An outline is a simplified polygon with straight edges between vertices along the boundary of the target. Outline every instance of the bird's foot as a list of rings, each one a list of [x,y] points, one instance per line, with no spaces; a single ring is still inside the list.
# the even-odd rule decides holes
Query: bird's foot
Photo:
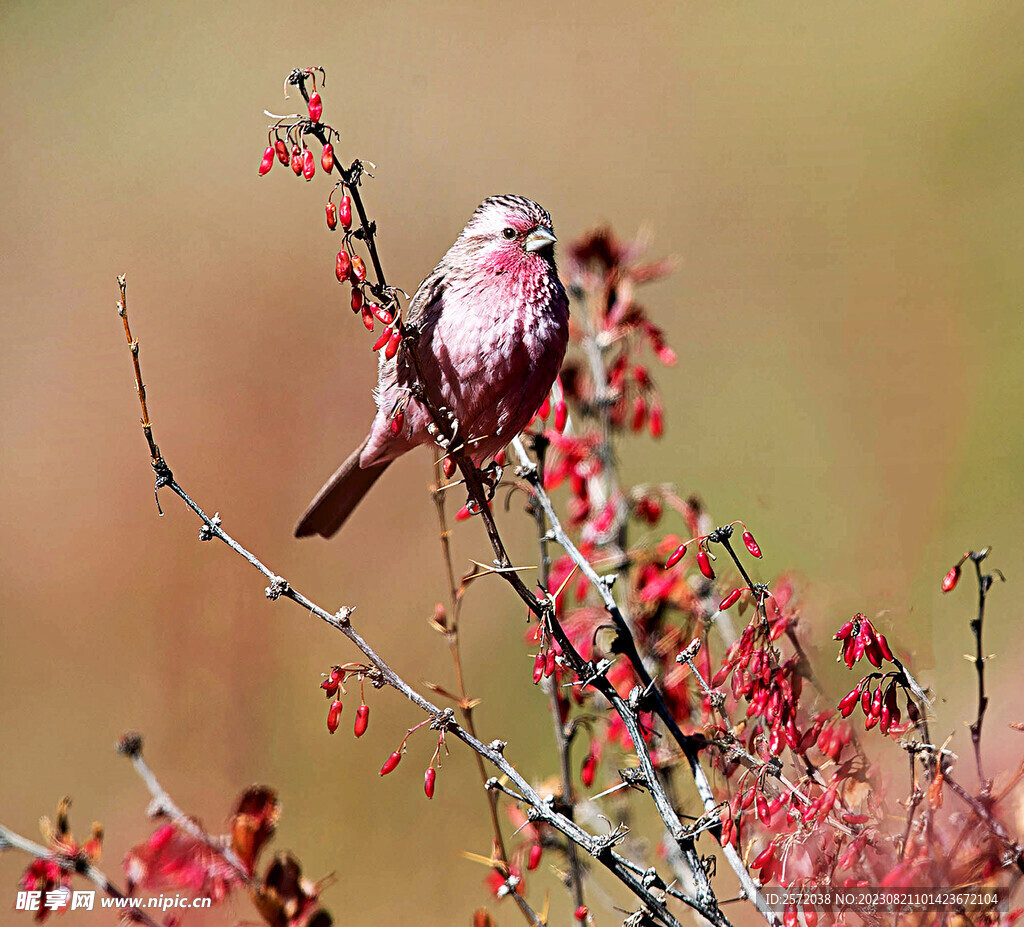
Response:
[[[445,407],[441,407],[438,411],[438,416],[443,419],[447,427],[443,430],[436,422],[432,421],[427,424],[427,431],[439,447],[448,454],[462,450],[464,444],[459,437],[459,422],[453,411]],[[443,433],[446,429],[448,434]]]

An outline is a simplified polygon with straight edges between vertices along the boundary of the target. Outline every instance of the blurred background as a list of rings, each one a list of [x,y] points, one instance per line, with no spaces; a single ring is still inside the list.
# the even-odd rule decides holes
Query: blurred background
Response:
[[[789,569],[800,576],[809,636],[838,695],[845,691],[827,638],[852,611],[866,611],[912,659],[923,682],[942,682],[937,723],[969,755],[971,584],[943,598],[938,581],[964,549],[990,544],[1010,584],[993,592],[985,647],[993,652],[989,748],[1015,761],[1020,747],[1001,733],[1020,714],[1018,586],[1024,576],[1024,419],[1021,415],[1024,278],[1024,7],[973,0],[913,4],[493,3],[277,4],[6,2],[0,7],[4,179],[0,237],[0,426],[2,430],[0,634],[0,821],[27,835],[67,792],[77,832],[100,819],[108,829],[104,867],[118,875],[124,850],[147,834],[145,790],[112,745],[126,728],[144,732],[149,760],[178,802],[217,829],[243,786],[258,780],[278,788],[285,811],[274,847],[294,849],[310,875],[338,874],[324,901],[339,922],[461,924],[486,900],[483,870],[456,851],[489,852],[488,824],[471,756],[455,749],[428,804],[420,773],[432,750],[423,739],[395,775],[380,781],[377,768],[419,715],[391,693],[374,693],[371,731],[355,742],[350,704],[337,737],[327,736],[318,673],[357,652],[288,602],[268,603],[261,578],[223,546],[196,543],[197,521],[170,495],[158,519],[128,354],[115,310],[117,273],[125,272],[157,439],[175,473],[199,503],[292,583],[324,605],[357,604],[358,626],[410,681],[452,681],[447,651],[425,620],[445,591],[425,452],[402,459],[334,542],[294,541],[291,528],[313,492],[366,431],[376,364],[332,274],[336,242],[323,225],[327,180],[298,184],[282,166],[258,179],[269,110],[293,112],[280,87],[293,66],[325,66],[324,118],[345,131],[338,155],[377,163],[365,191],[390,279],[412,292],[487,194],[519,191],[547,206],[563,242],[600,223],[654,232],[652,254],[676,256],[678,271],[643,294],[680,358],[658,374],[667,402],[664,440],[634,439],[624,449],[626,477],[674,481],[682,492],[699,492],[718,520],[744,518],[765,550],[764,577]],[[522,610],[505,587],[476,587],[467,601],[463,643],[482,739],[502,736],[522,771],[540,778],[556,768],[544,697],[529,682]],[[568,918],[568,902],[548,873],[533,882],[530,899]],[[457,528],[456,563],[490,556],[477,524]],[[0,856],[0,909],[11,904],[24,857]],[[529,524],[515,511],[502,519],[513,551],[532,558]],[[245,899],[191,923],[229,923],[254,917]],[[519,919],[508,905],[496,909],[500,925]],[[622,916],[595,904],[599,924]]]

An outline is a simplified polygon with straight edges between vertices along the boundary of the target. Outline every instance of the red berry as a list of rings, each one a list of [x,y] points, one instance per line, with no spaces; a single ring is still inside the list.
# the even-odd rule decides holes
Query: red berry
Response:
[[[738,601],[742,593],[741,588],[736,588],[723,599],[719,606],[719,610],[723,611],[728,609]]]
[[[399,435],[402,430],[404,423],[404,412],[400,411],[393,416],[389,428],[390,433],[392,437]],[[455,517],[458,518],[458,513]]]
[[[382,333],[372,347],[372,351],[377,352],[386,345],[392,334],[392,332],[390,328],[385,327]]]
[[[336,257],[336,276],[339,282],[346,282],[350,268],[350,259],[345,249],[340,249]],[[358,311],[356,308],[354,311]]]
[[[546,420],[550,413],[550,395],[548,395],[541,404],[536,414],[540,419]]]
[[[382,776],[389,774],[396,768],[402,758],[402,754],[396,750],[385,761],[380,770],[379,775]]]
[[[852,635],[854,628],[854,622],[851,620],[844,623],[834,636],[834,640],[846,640]]]
[[[760,549],[752,535],[747,529],[743,533],[742,538],[746,547],[753,557],[761,558],[762,554]]]
[[[581,767],[581,781],[584,786],[588,788],[592,786],[595,778],[597,763],[597,758],[592,753],[588,753],[584,758]]]
[[[293,146],[291,154],[291,168],[296,175],[301,175],[303,170],[302,153],[298,146]]]
[[[685,554],[688,545],[684,543],[678,546],[668,558],[665,564],[666,569],[670,568],[680,561]]]
[[[893,655],[886,638],[884,635],[880,634],[877,637],[877,641],[883,657],[886,661],[893,662]]]
[[[284,141],[279,138],[275,142],[274,146],[277,158],[284,165],[289,165],[289,157],[287,147]]]
[[[344,195],[339,198],[339,216],[342,224],[345,229],[349,228],[351,224],[352,218],[351,200],[348,195]]]
[[[390,326],[393,321],[393,317],[391,312],[378,305],[374,304],[370,307],[376,317],[384,324]]]
[[[546,653],[544,674],[547,678],[553,675],[556,667],[556,655],[553,648]]]
[[[574,914],[575,919],[579,921],[584,921],[588,918],[589,910],[586,905],[579,905],[575,911]]]
[[[771,818],[767,800],[764,795],[758,792],[755,798],[755,809],[756,815],[759,821],[766,826],[770,823]]]
[[[566,426],[568,413],[566,403],[561,399],[556,402],[555,407],[554,427],[557,432],[561,434]]]
[[[767,847],[756,857],[751,865],[751,868],[762,869],[766,867],[773,860],[775,851],[774,844],[769,843]]]
[[[351,294],[351,307],[353,312],[356,313],[360,312],[364,303],[363,291],[357,287],[353,286]]]
[[[661,437],[664,429],[663,422],[663,409],[660,403],[656,401],[651,405],[648,424],[651,435],[656,439]]]
[[[533,668],[533,681],[535,684],[539,683],[544,674],[544,672],[546,661],[545,654],[541,652],[536,655]]]
[[[463,505],[455,514],[455,520],[460,521],[468,520],[473,514],[468,505]],[[539,675],[535,681],[535,682],[539,682]]]
[[[357,708],[354,726],[354,734],[356,738],[361,737],[366,731],[368,726],[369,710],[369,705],[362,704]]]
[[[634,409],[631,427],[634,432],[639,432],[643,427],[646,420],[647,412],[647,407],[645,399],[641,396],[637,396],[634,401]]]
[[[362,320],[364,325],[368,331],[373,331],[375,322],[374,316],[368,307],[364,305],[361,310]]]
[[[698,549],[697,556],[698,565],[701,572],[707,579],[715,579],[715,574],[710,561],[709,555],[705,549],[702,547]]]
[[[530,871],[536,870],[541,860],[543,848],[541,844],[538,842],[531,845],[528,858],[527,869]]]
[[[442,462],[442,468],[445,478],[451,479],[455,472],[456,468],[456,463],[454,459],[450,457],[445,457]]]
[[[302,174],[307,181],[311,181],[315,173],[315,160],[312,151],[306,148],[302,156]]]
[[[272,146],[268,146],[265,150],[259,169],[259,175],[262,176],[269,172],[273,165],[275,157],[275,150]]]
[[[400,345],[401,339],[401,334],[395,330],[391,335],[385,350],[385,358],[389,360],[395,356]]]
[[[361,257],[357,254],[352,256],[352,273],[357,282],[361,283],[365,281],[366,277],[366,272],[365,265]]]
[[[334,162],[333,148],[331,144],[328,143],[323,146],[321,157],[321,166],[324,171],[329,174],[333,168]]]
[[[792,904],[787,904],[784,908],[783,921],[784,927],[798,927],[798,918],[796,906]]]
[[[308,103],[309,117],[311,121],[315,123],[319,122],[322,115],[322,102],[319,92],[314,92],[310,97]]]
[[[425,771],[424,782],[424,791],[427,798],[432,799],[434,795],[435,788],[436,772],[435,768],[430,767]]]
[[[861,692],[859,686],[853,689],[842,698],[838,704],[841,715],[845,718],[851,714],[856,706],[861,696]]]
[[[942,590],[945,594],[951,591],[957,586],[961,573],[961,567],[957,564],[947,572],[942,582]]]
[[[338,221],[337,213],[337,209],[334,203],[328,202],[325,208],[327,225],[330,230],[336,229]]]
[[[341,700],[335,700],[330,707],[327,722],[328,729],[331,734],[335,733],[339,725],[343,704]]]

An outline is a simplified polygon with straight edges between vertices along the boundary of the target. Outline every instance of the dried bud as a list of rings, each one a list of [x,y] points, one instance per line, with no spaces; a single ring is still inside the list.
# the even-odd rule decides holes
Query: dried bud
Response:
[[[343,248],[337,253],[336,260],[336,276],[339,282],[344,282],[347,280],[350,268],[350,259],[348,254]],[[330,221],[330,213],[328,210],[328,224]],[[358,307],[353,307],[353,311],[358,311]]]
[[[949,570],[943,579],[942,584],[942,589],[943,593],[947,593],[953,590],[956,586],[960,578],[961,572],[961,567],[957,565]]]
[[[268,146],[265,150],[259,169],[259,175],[262,176],[269,172],[273,165],[275,158],[275,150],[272,146]]]
[[[307,181],[311,181],[315,173],[315,159],[311,150],[307,148],[303,153],[302,158],[302,174]]]
[[[424,791],[427,798],[432,799],[434,795],[435,788],[436,772],[435,767],[430,767],[425,771],[424,782]]]
[[[567,417],[568,413],[566,404],[564,400],[560,399],[555,403],[554,428],[559,434],[563,433],[567,422]]]
[[[366,731],[368,726],[369,710],[369,705],[362,704],[357,708],[354,726],[354,734],[356,738],[361,737]]]
[[[283,165],[289,165],[289,156],[287,147],[285,143],[282,139],[278,138],[275,142],[274,147],[277,158]]]
[[[531,845],[528,856],[527,869],[530,871],[536,870],[540,862],[542,856],[543,848],[539,842],[536,842]]]
[[[338,221],[337,208],[333,202],[328,202],[325,207],[327,227],[331,230],[336,229]]]
[[[723,611],[728,609],[738,601],[742,593],[742,589],[736,588],[725,597],[721,602],[719,606],[719,610]]]
[[[401,752],[395,751],[385,761],[380,770],[379,775],[382,776],[389,774],[396,768],[401,760],[402,756]]]
[[[701,546],[697,553],[697,560],[700,571],[705,577],[712,580],[716,577],[711,564],[709,556],[706,550]]]
[[[339,197],[339,217],[342,225],[346,230],[350,228],[352,220],[351,198],[346,194]]]
[[[680,561],[687,549],[687,544],[683,543],[678,546],[668,558],[665,564],[666,569],[670,568]]]
[[[314,123],[318,123],[321,118],[323,109],[321,97],[318,92],[314,92],[310,97],[308,103],[309,118]]]
[[[335,666],[332,670],[330,675],[321,682],[321,688],[325,690],[327,697],[333,696],[339,689],[342,677],[341,670]]]
[[[385,352],[385,357],[389,360],[393,358],[397,352],[401,341],[401,336],[399,332],[395,331],[390,336]]]
[[[597,763],[597,757],[592,753],[588,752],[583,761],[581,767],[581,781],[584,786],[588,788],[592,786],[595,778]]]
[[[330,707],[327,722],[327,727],[330,733],[334,734],[338,728],[343,706],[342,700],[334,700]]]
[[[332,144],[328,143],[323,146],[321,157],[321,165],[324,172],[329,174],[333,168],[334,164],[334,157]]]
[[[352,274],[356,281],[360,283],[364,282],[366,278],[366,269],[363,259],[357,254],[352,255]]]
[[[742,537],[743,541],[748,551],[756,558],[762,558],[762,553],[753,536],[749,530],[744,530]]]

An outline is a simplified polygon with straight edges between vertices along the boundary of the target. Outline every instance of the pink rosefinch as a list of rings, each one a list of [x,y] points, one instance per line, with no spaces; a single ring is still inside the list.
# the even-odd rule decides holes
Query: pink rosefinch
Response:
[[[526,426],[552,387],[568,343],[568,301],[556,269],[553,253],[555,239],[549,214],[534,201],[515,195],[489,197],[481,204],[437,267],[420,285],[410,304],[407,321],[419,329],[418,352],[429,395],[439,398],[458,422],[458,436],[477,465],[496,454]],[[377,411],[368,436],[319,491],[296,527],[295,536],[334,535],[393,459],[417,446],[434,442],[427,429],[430,414],[408,392],[414,374],[400,352],[396,358],[381,357],[376,395]]]

